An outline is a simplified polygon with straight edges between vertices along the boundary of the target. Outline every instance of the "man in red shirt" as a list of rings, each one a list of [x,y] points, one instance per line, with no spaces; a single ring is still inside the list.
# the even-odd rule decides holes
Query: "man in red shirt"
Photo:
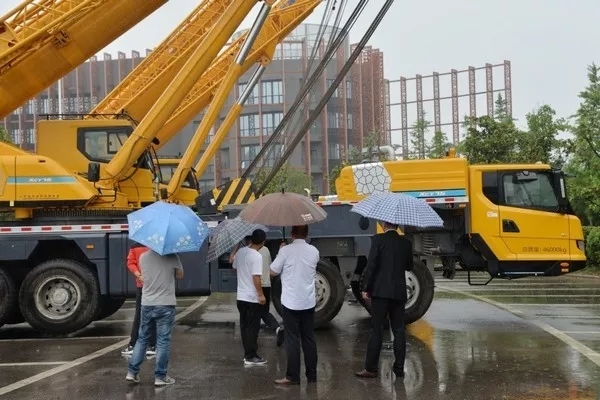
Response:
[[[135,276],[137,289],[136,292],[136,303],[134,320],[130,336],[130,342],[126,349],[121,352],[122,355],[131,356],[138,337],[140,325],[141,300],[142,296],[143,279],[139,265],[139,257],[149,249],[141,244],[135,243],[130,250],[127,257],[127,269]],[[150,345],[146,353],[147,356],[156,356],[156,329],[153,329],[150,341]]]

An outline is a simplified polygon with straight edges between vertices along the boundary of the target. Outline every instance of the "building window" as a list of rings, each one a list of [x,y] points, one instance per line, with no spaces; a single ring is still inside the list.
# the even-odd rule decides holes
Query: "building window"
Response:
[[[259,92],[258,87],[259,86],[255,85],[252,90],[245,103],[245,105],[251,105],[258,104],[259,102]],[[246,88],[249,82],[245,82],[243,83],[238,84],[238,96],[242,94],[242,93]]]
[[[245,170],[256,157],[260,151],[262,145],[242,145],[241,148],[241,168]]]
[[[283,59],[291,60],[298,59],[302,59],[302,55],[303,51],[302,47],[302,43],[285,43],[285,42],[280,45],[282,50],[281,54]]]
[[[21,144],[21,136],[18,129],[13,129],[11,133],[12,138],[12,143],[15,144]]]
[[[280,158],[284,149],[282,144],[273,144],[267,154],[264,160],[264,166],[270,168],[274,167],[275,164]]]
[[[340,122],[342,117],[343,117],[342,113],[336,112],[329,112],[328,115],[328,128],[341,128],[342,126],[341,122]]]
[[[35,144],[36,142],[36,134],[35,129],[29,128],[25,131],[27,132],[27,142],[31,144]]]
[[[329,143],[329,152],[328,150],[330,160],[339,160],[341,157],[341,145],[338,143]]]
[[[199,183],[199,188],[201,193],[205,193],[214,189],[215,185],[214,184],[214,180],[210,179],[211,180],[200,180]]]
[[[262,104],[279,104],[283,103],[283,82],[280,80],[276,80],[272,81],[264,81],[261,83],[262,87]]]
[[[246,114],[239,117],[240,132],[240,136],[243,137],[257,136],[259,127],[259,114]]]
[[[347,99],[351,99],[352,97],[352,83],[351,81],[347,81],[346,84],[346,97]]]
[[[351,113],[347,113],[347,129],[353,129],[353,117]]]
[[[226,149],[222,149],[220,153],[221,164],[221,168],[224,169],[230,169],[230,155],[228,150]]]
[[[340,92],[340,86],[338,86],[333,93],[331,97],[334,98],[341,97],[339,96]],[[327,91],[333,85],[334,81],[334,79],[327,79],[326,81]]]
[[[283,112],[272,112],[270,113],[262,113],[262,130],[263,128],[262,135],[272,135],[275,130],[281,121],[283,117]]]

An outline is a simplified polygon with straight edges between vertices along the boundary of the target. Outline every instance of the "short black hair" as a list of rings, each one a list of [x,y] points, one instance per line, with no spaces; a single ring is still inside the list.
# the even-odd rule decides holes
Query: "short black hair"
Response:
[[[266,240],[266,234],[264,230],[260,229],[255,229],[257,230],[254,230],[251,236],[251,243],[254,245],[258,245],[264,243]]]
[[[305,239],[308,235],[308,225],[299,225],[297,226],[293,226],[291,232],[292,235],[300,239]]]

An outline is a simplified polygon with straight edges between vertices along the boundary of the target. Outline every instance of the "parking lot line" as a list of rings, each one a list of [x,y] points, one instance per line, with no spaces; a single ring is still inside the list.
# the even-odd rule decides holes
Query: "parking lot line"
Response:
[[[0,367],[12,367],[31,366],[36,366],[57,365],[62,365],[67,363],[67,361],[61,361],[57,362],[32,362],[10,363],[0,363]]]
[[[529,321],[577,351],[590,360],[595,364],[600,367],[600,354],[596,352],[582,343],[571,337],[567,334],[543,322],[536,319],[530,315],[523,311],[508,305],[477,295],[467,292],[447,287],[443,287],[443,289],[455,292],[482,302],[487,303],[504,310],[524,319]]]
[[[53,341],[66,339],[71,340],[113,340],[120,339],[129,338],[129,336],[122,335],[120,336],[78,336],[70,337],[68,336],[64,338],[46,338],[48,337],[40,338],[26,338],[4,339],[0,339],[0,343],[5,342],[20,342],[33,341],[37,342],[42,341]]]
[[[14,391],[55,375],[73,368],[100,357],[113,351],[121,349],[121,348],[129,343],[129,337],[116,343],[79,358],[38,374],[32,376],[10,384],[0,388],[0,396]],[[177,322],[196,310],[209,298],[207,297],[202,297],[185,310],[175,316],[175,321]]]
[[[598,331],[563,331],[563,333],[571,335],[571,334],[582,335],[587,335],[591,334],[600,335],[600,332]]]

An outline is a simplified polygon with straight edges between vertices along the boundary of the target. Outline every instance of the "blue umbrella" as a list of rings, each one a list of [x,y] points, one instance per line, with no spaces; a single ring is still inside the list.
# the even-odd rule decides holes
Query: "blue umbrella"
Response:
[[[145,246],[162,255],[169,254],[198,251],[209,234],[209,227],[188,207],[160,201],[129,214],[128,213],[129,233],[129,238]]]
[[[377,193],[371,195],[354,205],[351,211],[359,214],[365,217],[402,226],[409,226],[422,228],[435,227],[443,227],[443,221],[431,206],[424,201],[418,198],[399,193]]]

